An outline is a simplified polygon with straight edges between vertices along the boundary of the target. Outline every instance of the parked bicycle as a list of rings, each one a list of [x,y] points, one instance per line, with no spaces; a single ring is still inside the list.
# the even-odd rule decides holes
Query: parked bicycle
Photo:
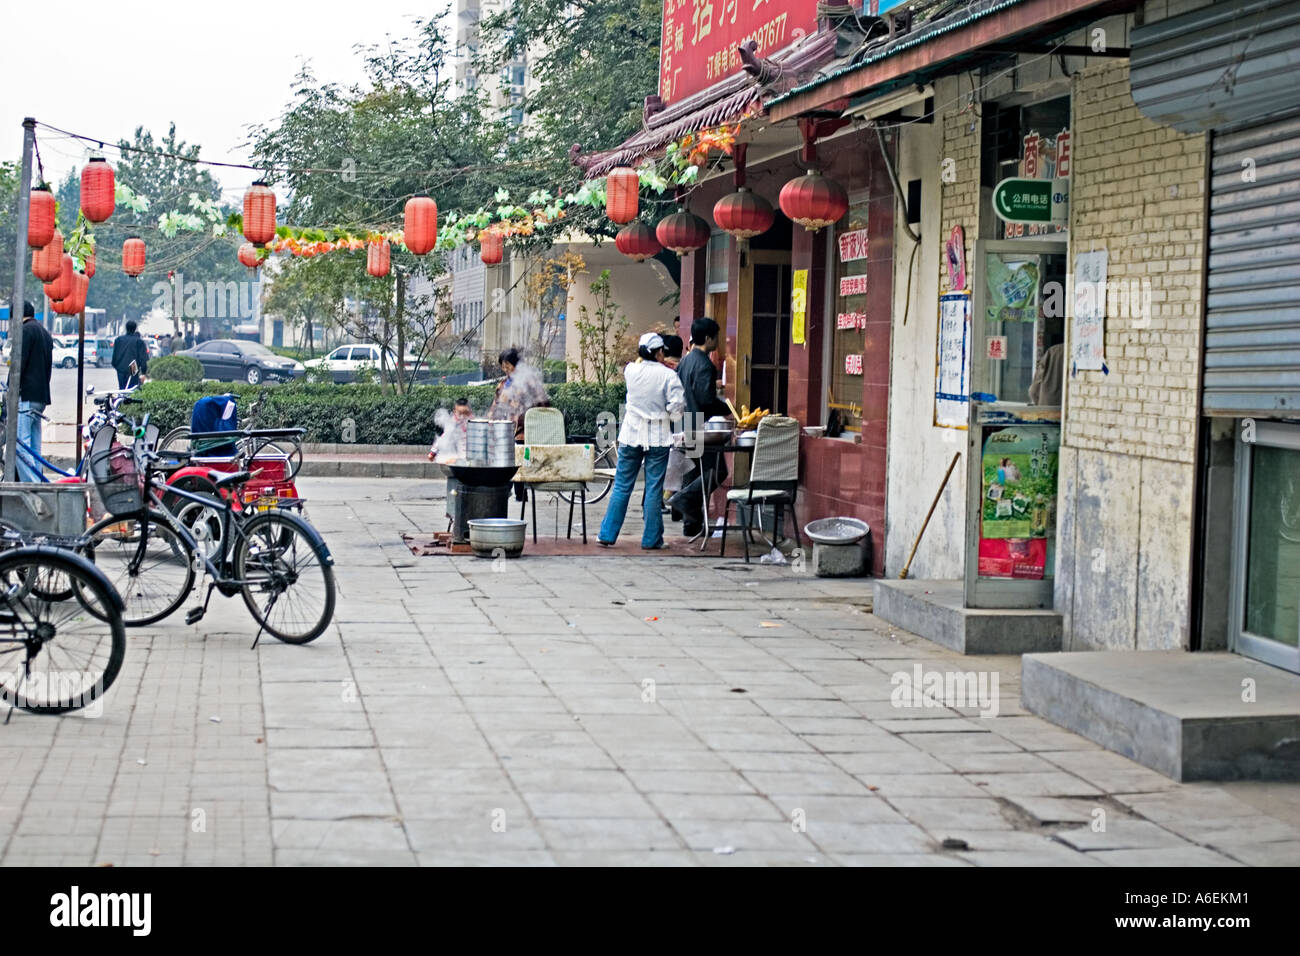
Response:
[[[96,435],[89,458],[90,470],[109,516],[91,527],[75,547],[100,567],[122,596],[126,626],[140,626],[161,620],[180,608],[202,574],[209,582],[203,603],[187,612],[186,622],[192,624],[203,618],[214,589],[229,597],[240,594],[259,628],[254,647],[263,629],[286,643],[306,643],[321,635],[333,617],[336,597],[330,552],[318,532],[302,518],[285,508],[237,511],[232,497],[216,498],[163,484],[161,470],[181,466],[190,456],[172,450],[164,454],[145,448],[129,449],[115,443],[107,428]],[[206,519],[187,527],[162,506],[162,493],[199,505],[219,520],[219,546],[210,548]],[[247,470],[221,476],[213,482],[219,491],[240,486],[253,477]]]
[[[302,466],[302,437],[306,431],[302,429],[260,429],[259,424],[267,393],[261,392],[251,405],[241,427],[227,432],[194,433],[189,425],[179,426],[169,431],[158,444],[158,452],[180,451],[199,456],[212,449],[235,443],[240,453],[246,452],[250,458],[260,454],[283,456],[287,461],[285,481],[293,481]],[[271,432],[277,432],[277,436],[271,437]]]

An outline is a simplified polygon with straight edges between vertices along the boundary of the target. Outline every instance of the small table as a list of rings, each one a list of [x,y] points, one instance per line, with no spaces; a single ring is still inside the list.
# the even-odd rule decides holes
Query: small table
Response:
[[[708,507],[708,501],[711,493],[707,491],[709,481],[706,476],[702,484],[702,497],[703,529],[700,534],[692,537],[687,543],[693,542],[696,537],[702,537],[701,552],[707,549],[713,530],[709,522]],[[755,443],[741,445],[731,441],[720,445],[707,445],[703,448],[723,454],[753,454]],[[716,488],[725,487],[721,481]],[[730,474],[734,475],[734,469],[730,469]]]

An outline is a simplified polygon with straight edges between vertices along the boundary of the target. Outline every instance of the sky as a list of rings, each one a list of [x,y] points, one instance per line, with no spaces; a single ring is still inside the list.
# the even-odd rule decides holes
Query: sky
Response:
[[[412,16],[440,14],[449,0],[318,0],[310,4],[224,4],[178,0],[115,0],[111,3],[63,0],[55,6],[6,0],[0,6],[0,58],[6,77],[0,88],[0,156],[18,162],[22,154],[22,120],[29,115],[58,128],[114,142],[129,138],[141,124],[160,140],[174,120],[180,140],[201,145],[201,159],[248,163],[247,126],[273,121],[290,99],[292,80],[305,58],[319,78],[347,85],[362,78],[361,62],[353,47],[408,34]],[[81,168],[89,154],[83,144],[37,128],[37,135],[48,181],[58,183],[68,170]],[[212,169],[231,200],[237,200],[254,177],[251,171]]]

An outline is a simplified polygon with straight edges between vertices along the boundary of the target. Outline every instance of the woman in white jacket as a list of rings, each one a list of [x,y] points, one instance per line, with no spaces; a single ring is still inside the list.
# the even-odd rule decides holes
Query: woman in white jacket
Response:
[[[638,474],[644,461],[646,476],[646,487],[643,501],[644,527],[641,546],[647,550],[662,548],[664,530],[662,508],[664,479],[670,449],[673,443],[672,424],[680,419],[686,405],[684,389],[676,373],[663,364],[664,342],[659,334],[651,332],[642,336],[637,347],[641,361],[630,363],[626,368],[627,396],[624,417],[618,437],[619,447],[615,483],[600,530],[599,543],[608,547],[614,544],[621,529]]]

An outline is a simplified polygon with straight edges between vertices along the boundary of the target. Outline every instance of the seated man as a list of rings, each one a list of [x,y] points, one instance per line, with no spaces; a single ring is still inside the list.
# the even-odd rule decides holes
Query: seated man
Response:
[[[729,409],[717,396],[716,386],[718,371],[708,355],[717,348],[720,331],[717,321],[707,318],[698,318],[691,325],[692,348],[679,364],[678,373],[686,394],[688,427],[699,429],[709,417],[729,414]],[[675,516],[679,511],[683,516],[683,533],[692,538],[704,531],[703,496],[717,488],[728,474],[724,457],[720,452],[693,445],[700,452],[680,491],[668,499]]]

